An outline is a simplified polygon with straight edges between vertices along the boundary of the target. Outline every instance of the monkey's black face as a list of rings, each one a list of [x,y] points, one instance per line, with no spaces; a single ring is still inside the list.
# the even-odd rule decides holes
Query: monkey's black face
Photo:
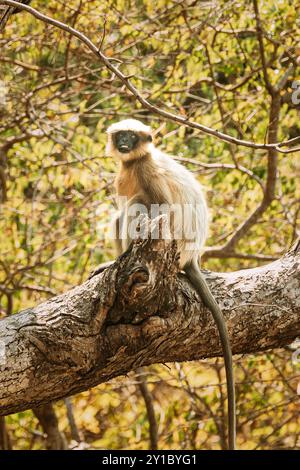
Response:
[[[138,134],[132,131],[120,131],[116,133],[113,136],[114,143],[119,152],[124,153],[128,153],[135,149],[139,142],[140,138]]]

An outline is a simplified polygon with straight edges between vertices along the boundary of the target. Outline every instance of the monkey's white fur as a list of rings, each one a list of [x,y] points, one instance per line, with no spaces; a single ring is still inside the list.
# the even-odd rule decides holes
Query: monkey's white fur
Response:
[[[143,132],[150,135],[152,134],[151,127],[144,124],[140,121],[133,119],[126,119],[113,124],[107,129],[107,134],[110,134],[121,131],[126,131]]]
[[[193,259],[198,260],[208,234],[208,209],[201,185],[187,169],[178,163],[170,156],[160,151],[150,142],[142,142],[131,152],[127,154],[121,153],[115,147],[112,140],[112,133],[127,130],[152,136],[151,128],[134,119],[128,119],[112,125],[108,129],[108,141],[106,151],[108,155],[117,157],[121,163],[120,175],[122,172],[122,165],[137,160],[132,166],[141,167],[140,173],[136,178],[143,194],[147,195],[147,180],[151,182],[153,194],[157,194],[157,204],[165,203],[175,208],[173,234],[183,233],[181,237],[176,236],[180,258],[180,267],[182,268]],[[122,240],[122,249],[125,250],[128,246],[128,241]],[[132,175],[127,181],[135,185],[133,170]],[[127,211],[130,206],[130,201],[127,202]],[[159,197],[163,193],[163,202]],[[124,206],[119,208],[124,211]],[[143,163],[138,164],[139,160]]]

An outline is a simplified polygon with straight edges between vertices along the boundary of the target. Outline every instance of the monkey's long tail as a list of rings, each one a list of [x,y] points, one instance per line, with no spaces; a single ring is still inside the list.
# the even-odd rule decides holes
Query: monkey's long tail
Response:
[[[194,260],[184,268],[184,269],[189,279],[201,297],[201,298],[206,306],[211,312],[218,328],[223,351],[226,375],[228,400],[228,444],[229,450],[235,450],[236,446],[236,414],[235,391],[235,386],[233,370],[232,352],[225,319],[219,306],[213,296],[200,269],[197,261]]]

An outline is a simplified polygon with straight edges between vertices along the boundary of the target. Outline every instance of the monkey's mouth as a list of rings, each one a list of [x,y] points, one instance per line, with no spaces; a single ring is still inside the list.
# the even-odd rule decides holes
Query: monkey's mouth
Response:
[[[130,152],[130,147],[126,145],[123,145],[119,146],[118,150],[122,153],[126,153]]]

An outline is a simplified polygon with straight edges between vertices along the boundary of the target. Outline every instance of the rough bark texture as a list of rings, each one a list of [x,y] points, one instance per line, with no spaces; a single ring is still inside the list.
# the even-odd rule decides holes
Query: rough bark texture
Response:
[[[0,361],[0,414],[6,414],[28,409],[79,392],[144,365],[172,361],[184,361],[221,355],[218,333],[210,313],[204,306],[183,274],[178,274],[176,247],[173,242],[169,244],[159,241],[144,240],[135,243],[133,247],[102,273],[73,289],[38,306],[0,321],[0,341],[5,341],[5,361]],[[300,255],[298,244],[284,258],[263,267],[230,273],[205,273],[209,284],[226,317],[234,353],[251,353],[290,344],[300,332]]]

